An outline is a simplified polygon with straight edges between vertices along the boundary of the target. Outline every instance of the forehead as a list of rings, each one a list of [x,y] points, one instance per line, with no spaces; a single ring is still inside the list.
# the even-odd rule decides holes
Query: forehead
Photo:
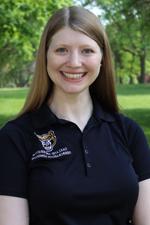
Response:
[[[99,47],[96,41],[95,41],[91,38],[83,33],[78,31],[76,31],[68,27],[65,27],[63,28],[57,32],[56,32],[52,38],[50,45],[52,46],[53,45],[73,45],[77,44],[84,45],[90,45],[94,47]]]

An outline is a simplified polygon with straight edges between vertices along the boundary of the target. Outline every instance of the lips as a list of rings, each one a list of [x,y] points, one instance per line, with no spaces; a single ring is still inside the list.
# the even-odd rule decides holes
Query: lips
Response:
[[[64,77],[70,79],[80,79],[84,76],[85,76],[86,73],[85,72],[83,73],[84,72],[80,73],[73,73],[61,72]]]

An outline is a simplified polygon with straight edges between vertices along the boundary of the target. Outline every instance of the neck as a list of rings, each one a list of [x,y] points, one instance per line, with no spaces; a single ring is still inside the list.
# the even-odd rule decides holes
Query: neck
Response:
[[[91,96],[90,96],[89,92],[85,92],[77,95],[73,94],[68,94],[70,95],[59,93],[55,93],[52,97],[49,102],[49,106],[54,114],[58,117],[58,118],[63,119],[70,121],[74,123],[82,130],[83,130],[87,123],[92,113],[93,108]]]

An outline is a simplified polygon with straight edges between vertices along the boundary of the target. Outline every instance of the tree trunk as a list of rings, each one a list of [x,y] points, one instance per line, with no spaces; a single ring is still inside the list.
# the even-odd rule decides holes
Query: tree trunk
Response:
[[[140,56],[140,72],[139,81],[140,83],[144,83],[145,82],[145,78],[146,64],[146,51],[147,50],[143,49],[142,54]]]

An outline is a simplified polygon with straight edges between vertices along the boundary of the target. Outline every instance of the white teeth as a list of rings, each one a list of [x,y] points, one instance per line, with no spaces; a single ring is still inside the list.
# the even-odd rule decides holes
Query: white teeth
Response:
[[[68,78],[78,79],[82,77],[84,73],[80,74],[82,73],[78,74],[74,74],[68,73],[63,72],[63,75]]]

